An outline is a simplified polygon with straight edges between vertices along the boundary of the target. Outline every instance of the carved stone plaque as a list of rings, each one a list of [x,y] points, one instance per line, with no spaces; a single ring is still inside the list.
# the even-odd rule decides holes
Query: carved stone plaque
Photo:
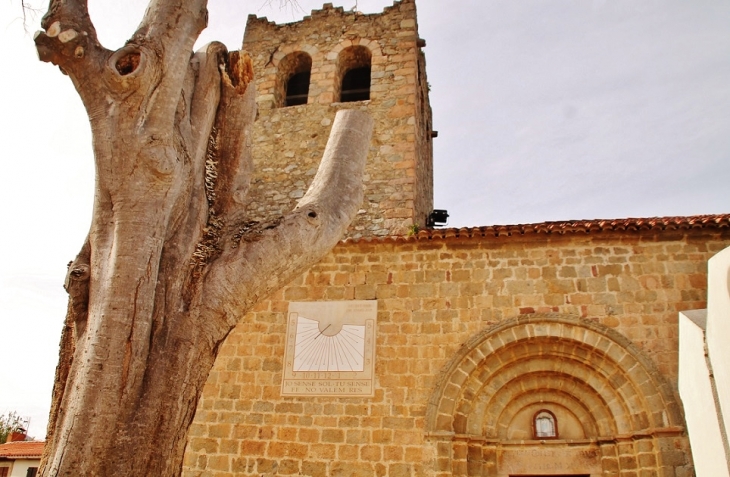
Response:
[[[591,445],[571,447],[556,445],[544,445],[540,446],[526,446],[519,448],[513,448],[503,449],[499,458],[499,476],[505,476],[517,474],[526,475],[542,474],[547,475],[600,475],[602,471],[600,459],[601,453],[597,447]]]
[[[291,302],[289,306],[287,328],[284,371],[282,385],[282,396],[374,396],[374,369],[377,302],[373,300],[363,301],[349,301],[309,302]]]

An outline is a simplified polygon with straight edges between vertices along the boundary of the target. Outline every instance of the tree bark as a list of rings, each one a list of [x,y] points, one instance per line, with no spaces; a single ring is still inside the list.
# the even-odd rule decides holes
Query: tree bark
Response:
[[[366,113],[350,110],[338,112],[320,168],[309,190],[292,212],[269,225],[249,223],[241,212],[251,174],[250,133],[256,110],[251,60],[242,52],[228,52],[222,44],[212,43],[193,55],[190,50],[208,18],[204,0],[152,0],[141,25],[123,48],[113,52],[100,46],[84,0],[52,0],[35,40],[41,60],[55,63],[71,78],[87,110],[91,124],[96,170],[94,211],[89,236],[77,258],[69,266],[66,287],[70,297],[41,472],[41,476],[180,475],[187,432],[219,346],[238,321],[256,303],[320,259],[341,237],[362,201],[362,175],[373,123]]]

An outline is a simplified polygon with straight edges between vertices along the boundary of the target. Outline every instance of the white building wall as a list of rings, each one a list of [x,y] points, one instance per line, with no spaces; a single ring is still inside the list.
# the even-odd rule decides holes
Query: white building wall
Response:
[[[730,429],[730,346],[728,342],[730,338],[730,246],[713,257],[709,260],[708,281],[708,308],[707,341],[708,352],[714,374],[724,427],[726,432]]]
[[[708,265],[708,309],[687,311],[679,313],[679,367],[678,386],[684,409],[697,477],[730,477],[730,445],[728,441],[728,431],[730,427],[730,345],[727,340],[730,336],[730,246],[710,259]]]
[[[718,414],[713,394],[711,379],[705,354],[705,331],[707,310],[693,310],[679,313],[679,390],[685,410],[685,418],[687,423],[695,469],[696,477],[730,477]]]
[[[33,467],[38,467],[40,463],[40,459],[19,459],[15,460],[9,477],[26,477],[28,468]]]

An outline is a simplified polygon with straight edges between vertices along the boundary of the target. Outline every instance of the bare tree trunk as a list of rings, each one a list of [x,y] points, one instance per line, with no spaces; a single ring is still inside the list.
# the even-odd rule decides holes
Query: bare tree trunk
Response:
[[[222,44],[213,43],[191,56],[192,46],[207,21],[206,0],[152,0],[143,21],[126,46],[114,52],[99,45],[84,0],[53,0],[35,39],[40,58],[58,65],[72,80],[85,105],[91,123],[97,176],[93,217],[87,242],[69,268],[66,286],[70,296],[41,476],[143,475],[168,476],[180,474],[187,430],[219,346],[237,322],[254,304],[296,276],[330,250],[340,238],[362,202],[362,175],[373,123],[365,113],[349,110],[337,114],[321,166],[310,188],[293,211],[272,224],[247,223],[241,212],[251,173],[250,132],[256,111],[251,61],[244,53],[228,52]]]

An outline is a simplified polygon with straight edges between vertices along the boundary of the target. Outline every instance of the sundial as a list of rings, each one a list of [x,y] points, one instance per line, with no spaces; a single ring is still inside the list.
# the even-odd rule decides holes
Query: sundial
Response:
[[[374,392],[373,380],[374,376],[375,338],[377,311],[377,301],[354,300],[350,301],[307,302],[291,302],[289,306],[287,328],[284,372],[282,384],[282,395],[319,396],[325,395],[348,396],[372,396]]]

